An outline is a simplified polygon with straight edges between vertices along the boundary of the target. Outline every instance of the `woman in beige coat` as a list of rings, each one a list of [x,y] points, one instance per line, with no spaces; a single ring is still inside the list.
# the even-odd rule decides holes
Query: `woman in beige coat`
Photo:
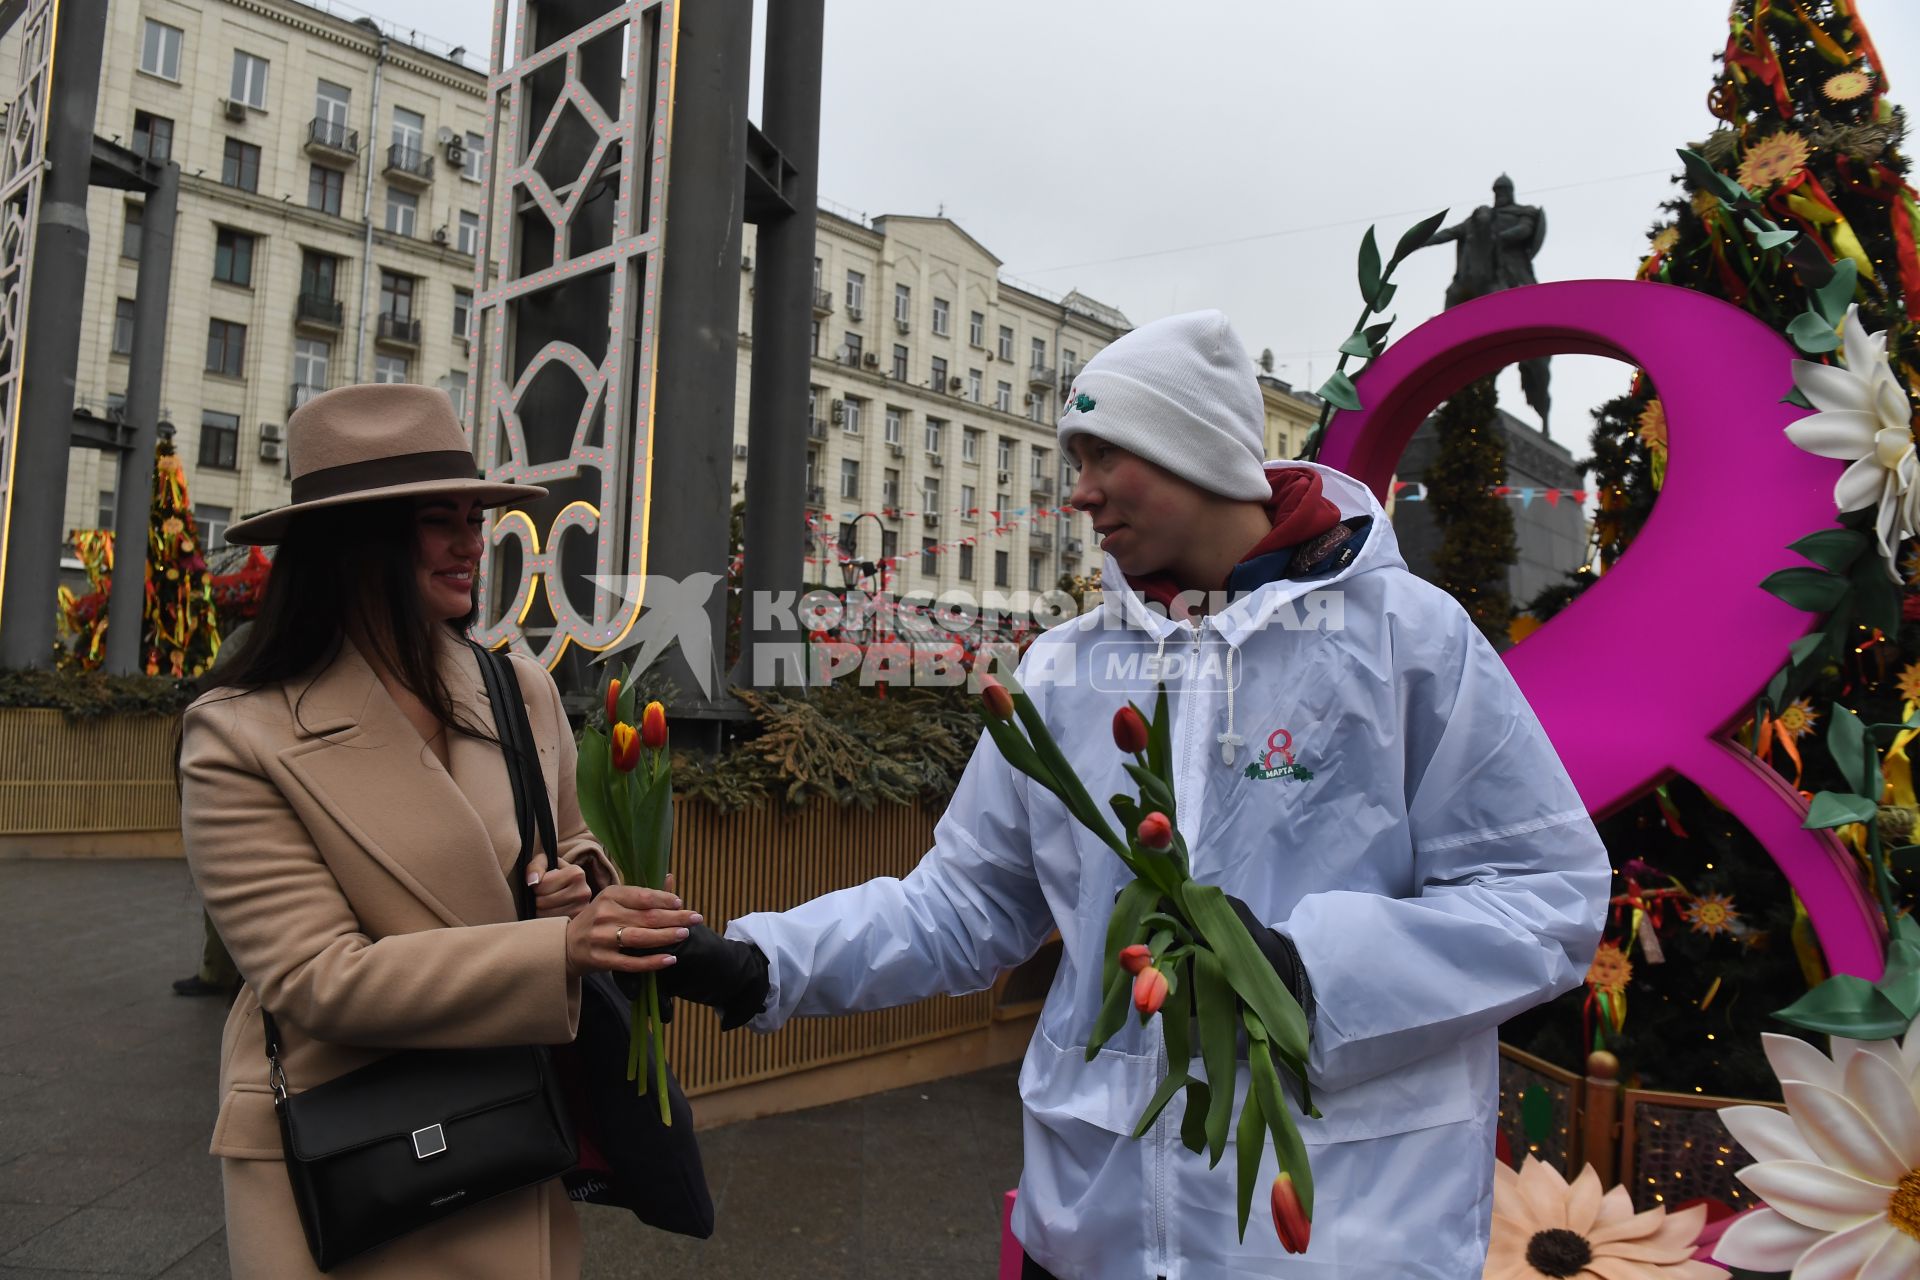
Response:
[[[289,1087],[296,1093],[377,1060],[391,1050],[566,1043],[576,1033],[581,975],[590,970],[652,971],[673,963],[671,955],[632,956],[621,949],[672,945],[699,919],[670,894],[619,885],[574,800],[574,743],[551,678],[536,662],[514,659],[559,830],[559,867],[533,860],[536,918],[520,921],[508,876],[521,850],[506,766],[466,628],[473,618],[482,508],[544,491],[481,481],[447,397],[436,389],[396,385],[343,387],[306,403],[289,423],[294,503],[230,527],[229,541],[280,545],[259,618],[242,650],[220,668],[221,684],[186,712],[181,763],[185,848],[210,914],[245,980],[224,1031],[213,1154],[222,1159],[229,1255],[236,1278],[316,1276],[293,1201],[269,1084],[260,1009],[275,1015]],[[563,1278],[577,1276],[582,1252],[575,1212],[559,1181],[476,1205],[334,1268],[333,1277]]]

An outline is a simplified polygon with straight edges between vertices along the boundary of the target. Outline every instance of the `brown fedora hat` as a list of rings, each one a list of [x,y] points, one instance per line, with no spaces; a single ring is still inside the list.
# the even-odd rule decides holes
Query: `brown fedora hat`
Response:
[[[248,517],[228,527],[224,535],[230,544],[270,545],[282,540],[293,518],[308,511],[391,498],[440,494],[476,498],[487,507],[546,495],[539,486],[493,482],[480,477],[464,431],[444,390],[409,384],[363,384],[338,388],[310,399],[292,414],[287,429],[293,501],[288,505]]]

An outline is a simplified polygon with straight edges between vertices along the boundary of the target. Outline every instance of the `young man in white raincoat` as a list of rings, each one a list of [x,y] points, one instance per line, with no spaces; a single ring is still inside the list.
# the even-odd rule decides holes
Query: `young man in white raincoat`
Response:
[[[1058,438],[1082,467],[1070,501],[1090,516],[1107,552],[1102,610],[1041,636],[1018,674],[1093,796],[1133,792],[1109,727],[1123,701],[1151,707],[1156,657],[1168,677],[1178,821],[1192,854],[1192,873],[1247,904],[1266,952],[1311,1015],[1310,1077],[1323,1118],[1301,1120],[1317,1190],[1310,1248],[1289,1256],[1259,1210],[1237,1240],[1234,1155],[1212,1168],[1180,1143],[1181,1099],[1138,1142],[1128,1136],[1166,1069],[1161,1030],[1132,1018],[1089,1063],[1084,1050],[1102,999],[1103,935],[1126,868],[1046,791],[1014,771],[984,733],[923,860],[906,879],[881,878],[776,914],[750,914],[692,948],[662,980],[768,1032],[795,1016],[839,1015],[984,988],[1059,928],[1063,955],[1020,1074],[1026,1158],[1013,1226],[1034,1277],[1212,1280],[1240,1277],[1466,1280],[1481,1276],[1491,1214],[1499,1023],[1580,983],[1596,948],[1610,883],[1609,861],[1575,789],[1503,664],[1452,599],[1407,572],[1380,505],[1351,477],[1305,462],[1263,463],[1263,407],[1251,360],[1218,311],[1162,319],[1126,335],[1089,361],[1070,388]],[[1222,592],[1213,611],[1190,613],[1178,589]]]

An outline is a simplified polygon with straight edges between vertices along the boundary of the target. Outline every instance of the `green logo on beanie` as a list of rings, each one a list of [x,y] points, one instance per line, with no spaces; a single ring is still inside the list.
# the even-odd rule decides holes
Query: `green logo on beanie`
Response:
[[[1092,412],[1096,406],[1096,401],[1091,397],[1083,393],[1075,395],[1071,407],[1082,413]]]

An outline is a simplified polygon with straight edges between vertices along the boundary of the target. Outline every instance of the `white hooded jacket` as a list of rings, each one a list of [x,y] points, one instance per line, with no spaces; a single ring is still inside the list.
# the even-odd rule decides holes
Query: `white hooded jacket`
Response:
[[[1499,1023],[1580,983],[1597,945],[1610,883],[1609,859],[1570,780],[1502,662],[1451,598],[1407,572],[1383,511],[1362,484],[1317,466],[1342,517],[1373,516],[1363,548],[1346,568],[1319,581],[1273,580],[1193,625],[1154,614],[1107,559],[1102,609],[1039,637],[1018,674],[1093,797],[1135,791],[1111,738],[1111,715],[1126,699],[1151,710],[1153,656],[1167,658],[1178,818],[1196,876],[1240,898],[1297,945],[1318,1003],[1309,1069],[1322,1119],[1300,1121],[1318,1189],[1310,1250],[1284,1254],[1264,1206],[1275,1168],[1270,1145],[1244,1242],[1237,1240],[1234,1151],[1214,1169],[1180,1145],[1180,1098],[1139,1142],[1128,1137],[1166,1068],[1160,1027],[1133,1019],[1088,1063],[1084,1048],[1100,1005],[1105,926],[1126,868],[1048,792],[1011,768],[984,733],[921,863],[904,879],[880,878],[783,912],[734,920],[726,935],[755,942],[768,957],[771,997],[753,1027],[772,1031],[794,1015],[837,1015],[984,988],[1060,929],[1063,956],[1020,1073],[1026,1155],[1013,1229],[1033,1259],[1064,1280],[1245,1277],[1470,1280],[1481,1275],[1490,1223]]]

